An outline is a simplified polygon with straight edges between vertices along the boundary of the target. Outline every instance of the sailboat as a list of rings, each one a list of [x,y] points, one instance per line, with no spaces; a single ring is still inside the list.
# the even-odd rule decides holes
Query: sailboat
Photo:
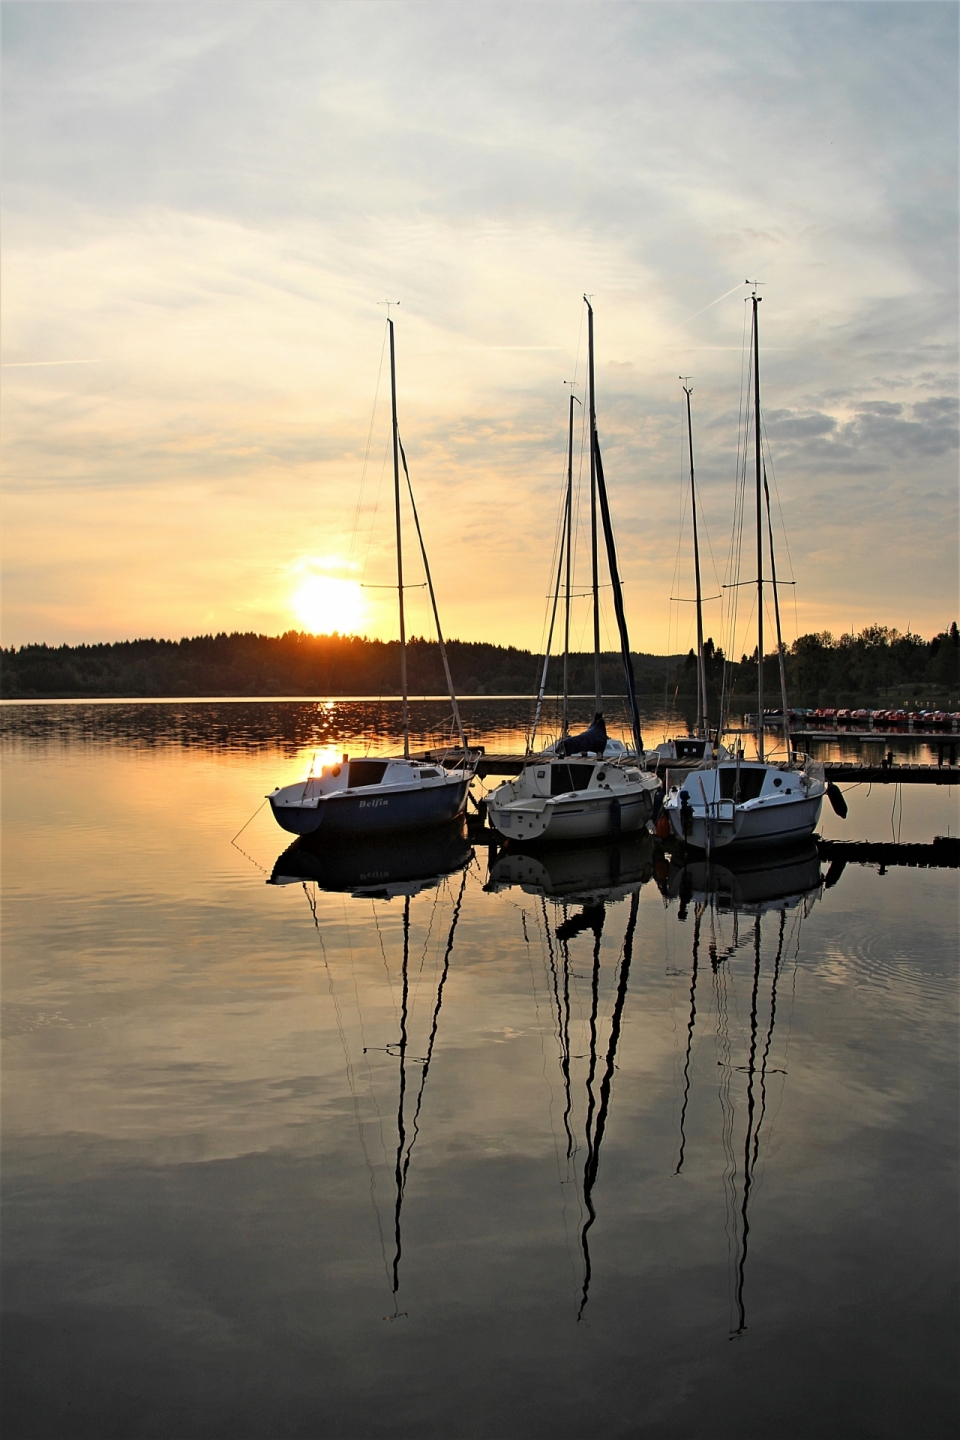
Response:
[[[543,703],[562,568],[566,567],[563,732],[557,743],[538,754],[530,754],[519,776],[498,786],[486,799],[490,824],[508,839],[526,841],[575,841],[637,830],[651,818],[662,785],[656,775],[646,769],[635,684],[616,552],[596,423],[593,310],[585,296],[588,321],[588,421],[590,442],[591,525],[595,714],[589,729],[574,737],[567,734],[572,536],[572,482],[575,396],[570,397],[567,479],[563,532],[553,610],[529,751],[533,748]],[[633,750],[607,736],[601,693],[598,537],[597,513],[599,504],[633,732]]]
[[[398,424],[394,322],[388,316],[392,413],[392,430],[402,701],[403,757],[352,759],[345,753],[340,761],[324,765],[319,774],[309,773],[306,780],[276,789],[266,797],[280,827],[296,835],[372,836],[445,824],[462,813],[476,764],[467,747],[443,637],[430,569]],[[400,470],[401,460],[430,597],[442,661],[460,742],[459,749],[441,763],[424,763],[411,758],[406,657]]]
[[[697,640],[696,663],[697,695],[697,710],[694,734],[666,740],[646,754],[648,764],[656,765],[673,762],[687,763],[712,759],[715,747],[710,736],[706,665],[706,654],[703,635],[703,608],[693,441],[691,400],[692,388],[684,384],[681,376],[682,389],[686,398],[686,410],[689,462]]]
[[[764,500],[765,504],[782,697],[786,758],[781,764],[766,761],[763,723],[758,728],[756,761],[743,759],[742,750],[694,770],[682,785],[672,784],[662,808],[676,839],[709,855],[714,850],[734,844],[784,844],[811,836],[818,821],[825,793],[839,814],[847,809],[836,787],[827,785],[823,764],[791,753],[785,672],[769,493],[763,462],[761,430],[758,310],[760,299],[755,288],[751,296],[756,500],[758,660],[759,715],[763,715],[764,595]]]

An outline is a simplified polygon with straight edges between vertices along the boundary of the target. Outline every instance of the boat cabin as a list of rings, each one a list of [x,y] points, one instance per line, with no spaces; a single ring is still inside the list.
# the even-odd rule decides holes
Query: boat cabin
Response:
[[[424,765],[410,760],[376,759],[346,759],[342,762],[325,765],[319,775],[309,776],[305,782],[303,799],[317,799],[337,793],[350,793],[358,789],[415,783],[443,778],[443,771],[437,765]]]
[[[754,762],[739,765],[730,764],[693,772],[682,785],[671,785],[671,794],[685,795],[694,807],[702,806],[705,794],[707,802],[712,803],[719,799],[740,804],[781,795],[805,793],[800,774],[794,770],[781,770],[776,766],[765,766]]]
[[[577,759],[570,760],[555,760],[549,764],[534,764],[526,767],[524,773],[524,792],[529,796],[554,797],[593,788],[608,787],[611,781],[639,783],[640,770],[602,764],[595,761],[587,762]]]

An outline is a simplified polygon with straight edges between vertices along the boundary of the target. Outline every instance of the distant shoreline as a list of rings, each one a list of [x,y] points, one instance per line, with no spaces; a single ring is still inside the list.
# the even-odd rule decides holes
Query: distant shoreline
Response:
[[[0,698],[0,707],[20,707],[34,705],[102,704],[107,705],[130,704],[209,704],[336,703],[403,704],[403,695],[288,695],[223,695],[161,696],[119,695],[113,696],[77,694],[66,696],[43,696]],[[536,701],[536,694],[529,693],[457,695],[457,703],[515,701]],[[408,695],[408,704],[431,703],[451,703],[449,694],[424,695]],[[593,700],[593,694],[571,694],[569,700]],[[602,699],[621,700],[622,695],[605,695]],[[548,694],[545,703],[557,697]]]
[[[399,703],[401,689],[427,703],[449,703],[445,667],[437,642],[416,636],[407,641],[404,666],[399,642],[291,631],[279,636],[240,633],[197,636],[176,641],[149,639],[90,645],[29,645],[0,650],[0,698],[5,703],[154,703],[361,702]],[[783,655],[787,695],[794,706],[896,705],[955,709],[960,696],[960,631],[955,621],[929,640],[877,625],[837,638],[827,632],[799,636]],[[454,687],[465,703],[530,700],[540,689],[544,657],[518,647],[450,639],[445,646]],[[645,706],[655,703],[694,717],[697,708],[698,668],[694,650],[682,654],[630,653],[637,696]],[[759,679],[756,653],[726,657],[709,637],[704,644],[704,678],[710,714],[719,714],[721,695],[727,712],[756,708]],[[581,703],[595,694],[595,661],[592,652],[552,658],[547,693],[553,696],[562,689],[561,669],[572,696]],[[624,694],[621,654],[607,650],[599,658],[598,689],[611,700]],[[775,649],[763,655],[763,687],[768,705],[781,694],[781,666]]]

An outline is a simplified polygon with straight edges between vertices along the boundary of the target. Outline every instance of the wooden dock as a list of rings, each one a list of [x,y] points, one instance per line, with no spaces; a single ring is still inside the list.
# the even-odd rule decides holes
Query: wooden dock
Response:
[[[851,784],[915,784],[960,785],[960,765],[883,764],[875,765],[827,761],[824,764],[826,778],[836,783]],[[518,753],[484,753],[480,756],[476,773],[479,778],[516,776],[527,765],[537,763],[537,758]],[[672,775],[690,773],[695,767],[671,762],[669,767],[662,767],[660,773],[665,776],[668,768]],[[424,757],[428,762],[439,763],[448,751],[427,751]]]
[[[790,728],[790,735],[793,740],[807,742],[817,740],[872,742],[879,743],[898,742],[922,743],[956,750],[960,737],[956,731],[937,731],[923,732],[904,728],[888,730],[861,730],[845,728],[805,727]],[[776,732],[778,727],[767,725],[764,730]]]
[[[908,764],[874,765],[824,761],[824,769],[827,780],[845,784],[917,784],[950,785],[960,784],[960,766]]]
[[[820,859],[831,862],[831,867],[844,863],[878,864],[883,868],[894,866],[929,868],[960,868],[960,836],[939,836],[931,843],[858,842],[818,839],[817,846]]]

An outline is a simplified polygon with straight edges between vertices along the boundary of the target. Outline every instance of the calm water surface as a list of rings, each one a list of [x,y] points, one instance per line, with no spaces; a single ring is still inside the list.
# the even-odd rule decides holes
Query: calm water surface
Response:
[[[672,872],[650,843],[500,860],[455,833],[360,855],[303,853],[258,805],[266,791],[300,776],[318,748],[387,749],[398,712],[391,705],[295,703],[5,707],[4,732],[3,1418],[6,1436],[763,1437],[953,1435],[957,1421],[957,872],[847,866],[838,877],[807,852],[735,875]],[[955,791],[855,789],[845,825],[825,812],[823,830],[834,837],[923,840],[958,828]],[[465,706],[469,732],[492,747],[517,744],[528,706],[491,700]],[[444,733],[444,706],[415,705],[414,727],[424,741]]]

